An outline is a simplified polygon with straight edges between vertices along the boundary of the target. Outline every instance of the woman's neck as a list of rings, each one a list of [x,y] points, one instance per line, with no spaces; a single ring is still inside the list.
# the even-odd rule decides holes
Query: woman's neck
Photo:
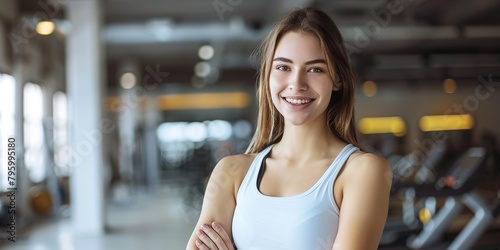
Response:
[[[272,149],[277,151],[281,157],[285,157],[289,159],[293,159],[295,158],[303,160],[311,159],[317,159],[331,157],[332,152],[338,152],[338,150],[345,146],[345,143],[340,140],[331,132],[325,121],[325,122],[319,122],[297,126],[287,123],[285,125],[283,136],[279,143]]]

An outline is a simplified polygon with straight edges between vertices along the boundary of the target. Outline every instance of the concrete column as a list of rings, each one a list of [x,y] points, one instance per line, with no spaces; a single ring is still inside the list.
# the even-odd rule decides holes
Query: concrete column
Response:
[[[147,103],[145,119],[144,125],[145,127],[145,146],[147,169],[147,182],[149,190],[154,190],[159,183],[159,172],[158,170],[160,162],[159,161],[159,151],[157,139],[157,135],[156,131],[160,121],[160,112],[157,106],[156,99],[150,94],[147,99]]]
[[[71,215],[73,231],[76,235],[96,236],[103,233],[105,221],[104,216],[103,153],[102,143],[103,131],[102,106],[105,68],[103,61],[103,48],[101,40],[101,32],[102,14],[101,1],[95,0],[80,1],[76,0],[69,0],[67,4],[67,14],[73,28],[67,38],[66,56],[67,68],[67,83],[69,110],[70,147],[72,151],[70,160],[71,168],[70,184],[71,194]]]
[[[26,63],[23,59],[25,51],[21,50],[15,54],[14,58],[13,75],[15,79],[15,113],[14,111],[15,126],[16,156],[17,164],[16,162],[17,171],[16,175],[17,179],[16,185],[17,189],[16,195],[17,205],[16,213],[19,213],[17,224],[18,229],[23,228],[32,220],[33,214],[30,208],[29,196],[28,192],[31,185],[30,182],[24,161],[24,134],[23,130],[24,126],[24,107],[23,88],[27,78],[27,74]]]

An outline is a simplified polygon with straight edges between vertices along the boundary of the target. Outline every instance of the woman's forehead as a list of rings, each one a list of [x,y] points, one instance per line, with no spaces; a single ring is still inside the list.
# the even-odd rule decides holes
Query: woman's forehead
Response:
[[[290,59],[294,62],[307,61],[319,59],[327,59],[322,57],[324,57],[324,52],[322,48],[321,43],[318,37],[312,33],[306,32],[286,32],[277,43],[274,54],[273,59],[277,57],[282,57]]]

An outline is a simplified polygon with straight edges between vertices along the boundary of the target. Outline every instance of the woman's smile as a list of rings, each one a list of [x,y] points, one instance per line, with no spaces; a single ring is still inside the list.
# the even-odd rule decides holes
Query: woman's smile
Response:
[[[312,99],[307,99],[297,98],[293,98],[285,97],[287,98],[283,98],[283,99],[292,104],[299,105],[307,104],[311,102],[312,101],[314,100]]]
[[[282,99],[284,102],[286,107],[290,110],[294,110],[298,111],[300,110],[304,110],[311,106],[315,99],[303,97],[282,97]]]

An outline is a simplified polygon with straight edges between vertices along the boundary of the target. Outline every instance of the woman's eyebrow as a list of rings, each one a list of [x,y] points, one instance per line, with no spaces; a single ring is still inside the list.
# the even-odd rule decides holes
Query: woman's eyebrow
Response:
[[[323,59],[314,59],[316,60],[312,60],[305,63],[305,65],[316,64],[321,63],[326,64],[326,61]]]
[[[323,59],[315,59],[313,60],[312,60],[305,62],[305,66],[306,65],[321,63],[326,64],[326,61]],[[279,61],[288,63],[292,63],[294,62],[290,59],[283,57],[278,57],[272,60],[275,61]]]

